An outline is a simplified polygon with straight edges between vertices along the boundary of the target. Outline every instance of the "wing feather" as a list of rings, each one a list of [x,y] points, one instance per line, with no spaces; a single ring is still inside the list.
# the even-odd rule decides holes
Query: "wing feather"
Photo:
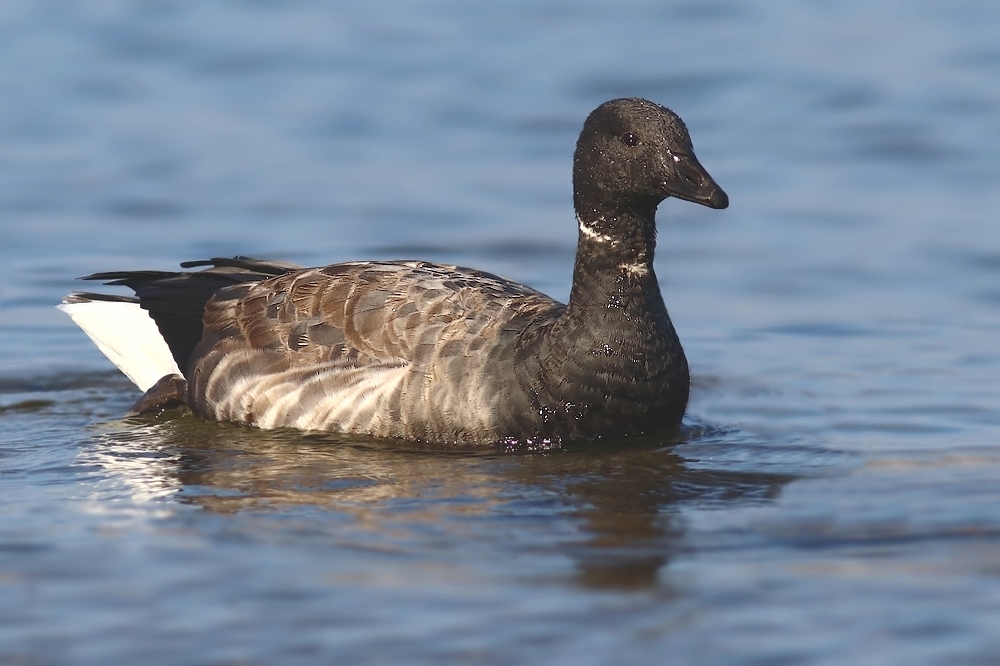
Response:
[[[261,281],[222,288],[206,305],[204,316],[205,337],[194,354],[193,408],[210,417],[255,423],[263,427],[288,426],[362,432],[387,436],[418,437],[451,433],[457,437],[467,426],[440,422],[442,414],[469,413],[469,427],[485,432],[493,416],[489,402],[469,386],[459,388],[468,376],[488,372],[486,358],[507,331],[523,328],[525,321],[554,320],[565,307],[541,293],[493,275],[463,268],[418,262],[368,262],[294,271]]]

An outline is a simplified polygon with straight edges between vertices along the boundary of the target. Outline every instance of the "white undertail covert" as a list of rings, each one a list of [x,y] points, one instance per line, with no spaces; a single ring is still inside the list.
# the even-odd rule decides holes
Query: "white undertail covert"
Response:
[[[113,301],[77,301],[62,303],[56,307],[69,315],[74,322],[93,340],[100,350],[113,363],[144,393],[165,375],[181,373],[167,345],[152,318],[137,303]]]

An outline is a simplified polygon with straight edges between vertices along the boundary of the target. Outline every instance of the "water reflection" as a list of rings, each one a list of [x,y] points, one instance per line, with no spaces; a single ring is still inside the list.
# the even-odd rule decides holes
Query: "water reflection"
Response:
[[[793,477],[785,475],[690,468],[682,457],[671,451],[673,444],[651,439],[631,442],[619,448],[592,446],[586,450],[542,456],[524,456],[517,459],[520,464],[515,476],[519,482],[527,486],[552,488],[564,497],[586,538],[564,546],[576,563],[578,583],[595,588],[640,589],[656,585],[659,571],[683,545],[684,523],[681,511],[687,503],[701,505],[774,498]],[[703,431],[689,430],[683,434],[686,441],[702,437]]]
[[[463,548],[486,539],[493,555],[546,552],[567,557],[574,563],[573,583],[589,588],[632,590],[658,586],[659,572],[683,546],[685,532],[682,510],[689,505],[706,506],[773,499],[792,477],[787,475],[694,468],[672,450],[675,442],[637,440],[617,445],[587,445],[559,451],[526,454],[433,451],[359,438],[252,429],[179,415],[168,419],[130,419],[109,424],[83,456],[118,478],[134,499],[180,501],[220,514],[245,513],[287,514],[303,507],[320,507],[337,513],[369,537],[353,534],[350,539],[388,541],[392,549],[425,551],[427,535],[434,533],[433,548]],[[683,434],[689,441],[706,435],[691,429]]]
[[[611,452],[594,450],[577,454],[549,456],[526,461],[517,474],[520,482],[554,489],[567,499],[573,516],[578,520],[583,540],[565,545],[566,550],[576,563],[576,580],[582,586],[596,588],[637,589],[655,586],[660,569],[669,559],[683,535],[682,522],[676,513],[687,475],[683,459],[654,442],[645,442],[639,445],[630,444],[628,450]]]

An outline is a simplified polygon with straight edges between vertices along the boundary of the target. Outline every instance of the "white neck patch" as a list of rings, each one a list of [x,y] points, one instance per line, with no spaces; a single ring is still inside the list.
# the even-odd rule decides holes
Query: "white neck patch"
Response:
[[[596,242],[605,243],[613,242],[615,240],[609,235],[600,233],[591,227],[578,216],[577,218],[580,231],[584,236]]]
[[[619,268],[632,275],[639,277],[647,275],[649,273],[649,269],[646,264],[638,263],[624,263],[619,265]]]

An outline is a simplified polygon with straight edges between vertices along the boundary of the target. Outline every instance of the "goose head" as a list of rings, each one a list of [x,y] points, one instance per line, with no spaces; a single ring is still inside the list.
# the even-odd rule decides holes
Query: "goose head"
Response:
[[[696,158],[687,128],[679,116],[665,107],[641,98],[627,98],[608,101],[596,108],[586,119],[574,156],[574,203],[581,218],[598,218],[630,211],[642,213],[655,211],[656,206],[669,196],[717,209],[725,209],[729,203],[727,195]]]

